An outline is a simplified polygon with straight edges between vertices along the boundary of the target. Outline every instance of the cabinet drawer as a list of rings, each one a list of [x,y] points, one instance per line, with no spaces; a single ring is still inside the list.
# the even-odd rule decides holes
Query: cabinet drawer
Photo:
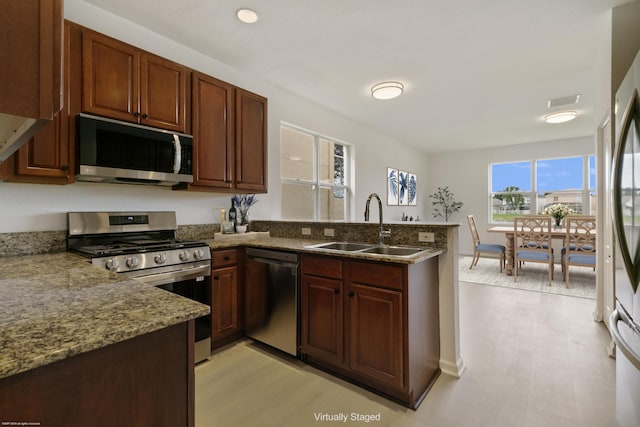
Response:
[[[303,274],[307,274],[331,278],[342,279],[342,262],[339,258],[315,256],[304,256],[302,264],[302,270]]]
[[[398,265],[368,262],[350,261],[350,282],[366,284],[392,289],[403,290],[403,267]]]
[[[212,264],[213,268],[230,265],[235,265],[237,262],[237,253],[236,249],[232,249],[228,250],[212,251]]]

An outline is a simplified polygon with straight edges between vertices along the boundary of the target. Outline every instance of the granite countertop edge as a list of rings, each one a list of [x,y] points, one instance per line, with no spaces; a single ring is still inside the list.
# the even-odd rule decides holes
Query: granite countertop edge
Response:
[[[91,265],[85,258],[67,252],[61,253],[0,258],[0,355],[0,379],[27,371],[194,319],[210,312],[209,307],[158,288],[129,279],[123,279],[114,274]]]

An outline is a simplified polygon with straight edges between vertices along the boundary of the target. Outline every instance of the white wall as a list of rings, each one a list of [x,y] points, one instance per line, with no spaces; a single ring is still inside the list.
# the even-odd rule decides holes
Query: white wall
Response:
[[[279,162],[279,128],[281,120],[354,144],[356,157],[355,172],[356,196],[352,209],[353,219],[361,220],[366,198],[370,192],[378,192],[384,199],[386,184],[386,167],[391,166],[417,173],[419,189],[426,187],[426,174],[423,170],[428,161],[425,154],[351,121],[340,115],[294,96],[259,79],[239,72],[226,65],[132,23],[79,0],[65,0],[65,18],[136,46],[262,95],[269,99],[269,161],[268,194],[258,196],[259,202],[252,209],[252,219],[280,219]],[[176,210],[179,224],[199,224],[217,222],[219,208],[230,208],[229,195],[197,192],[179,192],[157,187],[79,183],[63,186],[8,183],[0,183],[0,232],[66,230],[66,211],[119,210]],[[384,206],[385,220],[400,220],[403,208]],[[418,199],[419,206],[403,210],[411,215],[425,217],[425,200]],[[377,220],[377,212],[371,219]]]
[[[462,224],[460,231],[460,254],[473,254],[473,245],[466,219],[466,215],[471,214],[475,216],[482,242],[504,244],[504,236],[484,231],[489,227],[489,171],[491,163],[504,162],[595,154],[595,140],[593,136],[579,138],[484,149],[434,154],[429,157],[427,181],[430,195],[439,187],[447,186],[456,195],[455,199],[464,203],[460,211],[450,218],[450,222],[457,222]]]

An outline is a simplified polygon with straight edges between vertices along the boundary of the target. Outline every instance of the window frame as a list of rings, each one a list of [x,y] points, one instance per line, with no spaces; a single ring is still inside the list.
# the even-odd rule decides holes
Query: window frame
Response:
[[[287,122],[282,121],[280,124],[280,136],[283,128],[304,134],[313,138],[313,179],[309,180],[286,178],[282,177],[282,164],[280,170],[281,205],[282,203],[282,184],[299,185],[306,185],[310,187],[313,195],[312,199],[314,203],[313,214],[313,218],[304,219],[281,217],[286,220],[297,220],[315,222],[343,222],[349,220],[351,213],[351,207],[355,191],[352,184],[353,148],[352,144],[346,142]],[[321,182],[320,173],[320,159],[319,154],[320,150],[321,140],[326,141],[343,146],[343,172],[344,184],[335,184],[335,178],[329,177],[328,182]],[[321,219],[321,195],[323,189],[327,190],[334,194],[336,189],[341,189],[344,193],[344,219]],[[280,142],[280,150],[282,151],[282,139]],[[284,157],[281,151],[280,158]],[[331,156],[335,156],[334,152]]]
[[[591,188],[591,160],[596,161],[595,154],[582,154],[545,158],[541,158],[525,160],[518,160],[503,162],[497,162],[489,163],[488,174],[488,186],[489,190],[488,199],[488,214],[489,224],[494,225],[502,225],[510,223],[512,221],[498,221],[494,220],[493,201],[495,195],[504,194],[519,194],[529,201],[529,210],[532,214],[536,214],[543,209],[537,204],[541,194],[538,192],[537,171],[538,162],[556,160],[576,158],[582,158],[582,164],[581,170],[582,178],[582,188],[575,190],[581,193],[582,203],[582,215],[593,215],[598,212],[592,209],[591,196],[597,197],[596,188]],[[521,163],[530,162],[530,181],[529,186],[532,190],[508,193],[501,191],[493,192],[493,166],[500,164]]]

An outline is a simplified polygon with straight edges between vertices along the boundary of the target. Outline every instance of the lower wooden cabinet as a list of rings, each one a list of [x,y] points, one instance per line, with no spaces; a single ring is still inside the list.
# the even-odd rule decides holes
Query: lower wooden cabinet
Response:
[[[226,249],[212,252],[212,305],[211,316],[212,338],[212,348],[218,347],[234,340],[243,335],[244,331],[242,311],[244,299],[242,295],[240,283],[238,276],[237,249]]]
[[[301,341],[302,355],[308,362],[386,395],[410,407],[416,408],[439,374],[439,331],[438,268],[437,257],[415,264],[402,264],[353,260],[336,257],[310,255],[304,254],[301,265]]]
[[[194,320],[186,322],[130,339],[15,375],[0,379],[0,411],[3,425],[80,426],[105,427],[120,426],[193,427],[195,423],[194,333]]]

